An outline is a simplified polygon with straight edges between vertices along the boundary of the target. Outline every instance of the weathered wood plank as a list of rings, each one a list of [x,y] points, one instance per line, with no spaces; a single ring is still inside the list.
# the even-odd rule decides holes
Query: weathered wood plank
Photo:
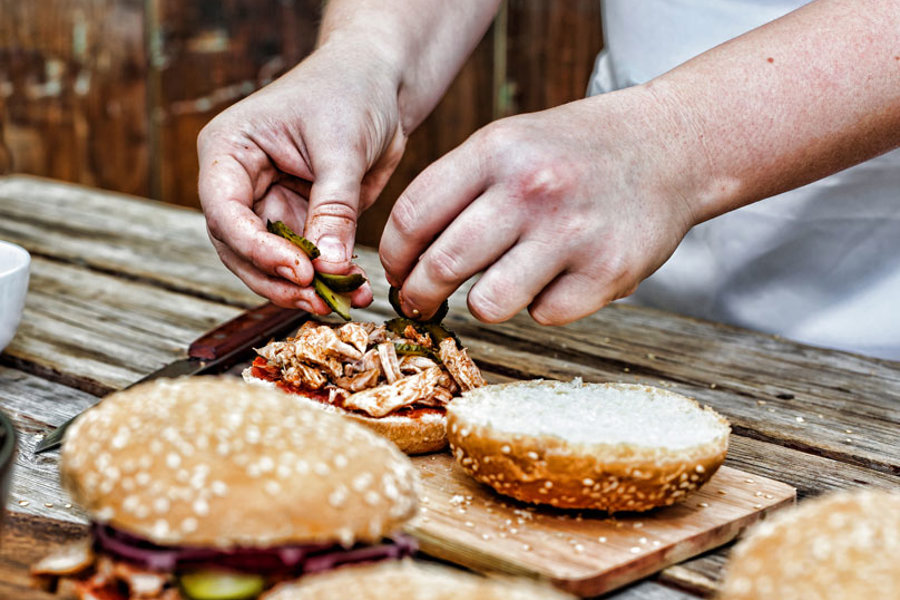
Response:
[[[29,177],[0,177],[0,238],[20,244],[34,254],[82,264],[124,277],[149,281],[162,286],[241,306],[256,305],[262,301],[223,266],[215,254],[207,237],[204,219],[197,211],[98,190]]]
[[[205,331],[237,314],[239,309],[77,267],[36,258],[32,263],[30,287],[19,332],[3,354],[4,359],[26,370],[38,372],[96,394],[123,387],[156,369],[186,355],[187,345]]]
[[[28,514],[41,518],[65,522],[86,523],[84,512],[72,504],[68,495],[60,486],[58,478],[58,457],[56,453],[47,453],[36,456],[32,453],[35,446],[51,428],[59,425],[94,404],[98,400],[95,396],[13,369],[0,367],[0,407],[11,419],[19,437],[18,450],[7,508],[10,512]]]

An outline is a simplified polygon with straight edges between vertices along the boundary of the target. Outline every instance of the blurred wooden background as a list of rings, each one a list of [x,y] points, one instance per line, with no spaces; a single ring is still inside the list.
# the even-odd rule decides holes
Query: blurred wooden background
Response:
[[[182,205],[197,206],[195,139],[201,127],[218,112],[278,76],[312,50],[322,0],[0,0],[0,173],[29,173],[150,197]],[[378,203],[361,219],[359,242],[375,246],[393,200],[419,171],[493,118],[551,107],[583,96],[594,58],[603,44],[598,0],[509,0],[432,116],[413,134],[404,159]]]

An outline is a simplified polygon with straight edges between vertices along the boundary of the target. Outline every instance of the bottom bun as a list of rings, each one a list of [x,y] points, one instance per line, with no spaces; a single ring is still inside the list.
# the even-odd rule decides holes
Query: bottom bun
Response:
[[[437,452],[447,447],[446,425],[447,421],[446,414],[430,412],[413,417],[398,415],[389,415],[377,418],[354,412],[304,396],[300,392],[295,395],[320,409],[347,417],[367,427],[376,433],[394,442],[404,453],[412,455]],[[255,377],[250,367],[243,371],[242,376],[246,382],[271,388],[275,387],[275,382]]]
[[[754,527],[743,541],[736,546],[726,570],[721,596],[722,600],[814,599],[823,600],[884,598],[900,598],[900,569],[897,561],[900,554],[900,491],[858,490],[840,492],[806,502],[796,508],[778,513]]]
[[[318,575],[308,575],[296,582],[281,584],[259,600],[332,600],[336,598],[351,598],[355,600],[380,600],[388,598],[399,600],[566,600],[574,597],[532,580],[505,578],[487,578],[447,567],[405,560],[360,567],[348,567]]]

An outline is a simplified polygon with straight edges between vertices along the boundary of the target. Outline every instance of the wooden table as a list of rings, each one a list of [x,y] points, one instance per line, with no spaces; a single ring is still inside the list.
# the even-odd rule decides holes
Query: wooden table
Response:
[[[207,239],[202,216],[195,212],[142,199],[28,177],[0,177],[0,238],[20,244],[33,254],[31,281],[24,317],[16,337],[0,358],[0,407],[13,417],[22,439],[0,551],[0,598],[49,598],[45,593],[28,589],[27,565],[59,542],[84,533],[84,514],[71,505],[57,483],[56,453],[33,457],[31,450],[39,437],[95,401],[95,396],[113,391],[184,355],[187,344],[199,334],[261,301],[219,263]],[[796,486],[801,499],[834,489],[865,485],[900,487],[900,363],[813,348],[775,337],[647,309],[615,305],[568,327],[546,328],[534,324],[525,313],[502,325],[483,325],[466,313],[462,291],[451,302],[450,324],[463,338],[490,381],[533,377],[640,382],[670,387],[710,405],[731,419],[734,431],[727,464]],[[706,597],[714,593],[728,551],[726,547],[678,565],[612,595],[618,599],[676,599]],[[359,248],[359,262],[371,276],[376,299],[369,309],[354,311],[357,319],[382,320],[392,315],[376,252]]]

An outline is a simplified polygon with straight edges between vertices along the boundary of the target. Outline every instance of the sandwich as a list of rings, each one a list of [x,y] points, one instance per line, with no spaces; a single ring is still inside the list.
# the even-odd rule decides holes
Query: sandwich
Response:
[[[59,470],[64,488],[91,517],[91,537],[37,563],[32,571],[60,594],[83,599],[126,600],[131,598],[233,600],[256,598],[277,583],[342,566],[408,557],[415,551],[414,541],[396,531],[417,511],[415,471],[408,458],[392,444],[355,423],[315,409],[291,395],[246,384],[235,378],[199,377],[155,381],[115,393],[77,419],[66,434]]]
[[[570,382],[536,380],[486,386],[467,392],[448,409],[448,438],[456,460],[468,474],[503,494],[522,501],[561,508],[601,510],[611,512],[648,510],[678,502],[709,480],[725,459],[730,429],[728,422],[709,408],[701,408],[695,401],[667,390],[633,384],[586,384],[577,379]]]
[[[523,578],[500,577],[490,578],[432,563],[424,563],[404,560],[313,575],[296,582],[281,584],[270,592],[265,600],[332,600],[345,598],[359,600],[574,600],[574,597],[553,588],[545,583]]]
[[[480,387],[485,383],[479,369],[454,335],[436,323],[424,323],[398,318],[381,325],[363,322],[348,322],[340,326],[308,321],[290,338],[272,342],[257,350],[259,357],[242,373],[245,381],[280,389],[315,407],[351,418],[393,441],[407,454],[418,454],[438,451],[446,447],[446,407],[462,393]]]
[[[736,545],[726,569],[720,597],[724,600],[810,599],[831,600],[882,598],[900,598],[900,570],[897,557],[900,552],[900,490],[862,489],[836,492],[804,503],[795,508],[779,512],[754,526],[743,540]]]

